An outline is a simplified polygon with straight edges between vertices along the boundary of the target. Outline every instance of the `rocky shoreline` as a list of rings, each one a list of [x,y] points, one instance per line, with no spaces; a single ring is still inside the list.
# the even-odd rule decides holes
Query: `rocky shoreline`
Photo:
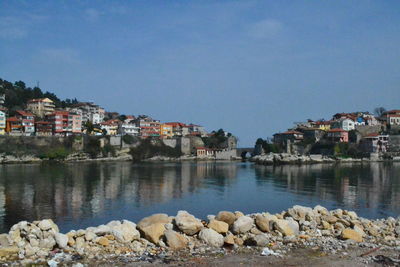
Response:
[[[274,165],[297,164],[309,164],[332,163],[358,163],[367,162],[365,163],[374,162],[387,162],[400,161],[400,157],[396,157],[392,159],[381,159],[380,157],[362,158],[343,158],[330,156],[326,156],[318,154],[312,155],[300,155],[284,153],[268,153],[270,154],[259,155],[252,157],[250,161],[260,165]]]
[[[311,207],[296,206],[275,215],[265,212],[246,215],[238,211],[234,212],[222,211],[215,215],[209,215],[206,220],[201,220],[185,211],[179,211],[175,217],[164,214],[157,214],[144,218],[136,224],[127,220],[119,221],[112,221],[105,225],[70,231],[64,234],[59,232],[58,226],[50,219],[31,222],[22,221],[12,226],[9,233],[0,234],[0,261],[6,265],[47,264],[51,266],[64,265],[81,266],[91,262],[106,263],[122,263],[127,264],[151,262],[167,263],[176,262],[184,263],[194,257],[209,257],[217,255],[225,256],[229,253],[237,255],[244,251],[253,251],[269,257],[284,257],[294,250],[312,248],[328,255],[346,255],[347,251],[357,248],[363,248],[374,251],[379,249],[400,252],[400,217],[396,219],[391,217],[385,219],[371,220],[359,217],[355,212],[338,209],[329,211],[321,206]],[[373,262],[374,257],[359,257],[361,263]]]
[[[121,154],[114,157],[106,157],[92,158],[86,153],[74,153],[64,159],[52,160],[52,161],[69,163],[67,162],[93,162],[116,161],[132,161],[132,156],[128,154]],[[0,164],[28,164],[35,163],[50,162],[51,160],[47,159],[43,159],[35,156],[29,155],[18,156],[0,154]],[[143,162],[171,162],[194,161],[237,161],[242,159],[239,157],[229,160],[224,160],[205,158],[198,159],[197,157],[193,156],[182,156],[178,158],[167,157],[163,156],[156,156],[151,158],[143,160]]]

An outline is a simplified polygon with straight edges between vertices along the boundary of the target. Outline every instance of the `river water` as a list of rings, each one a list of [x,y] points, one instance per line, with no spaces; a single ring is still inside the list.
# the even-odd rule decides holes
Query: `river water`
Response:
[[[64,232],[69,230],[95,226],[116,219],[127,219],[136,222],[140,219],[151,214],[161,212],[174,216],[178,210],[186,210],[200,218],[204,218],[209,214],[215,214],[221,210],[241,211],[247,213],[266,211],[276,213],[297,204],[308,206],[323,205],[330,209],[341,208],[355,211],[360,215],[369,218],[377,218],[400,215],[400,163],[379,163],[359,164],[282,166],[258,166],[250,163],[222,162],[135,164],[128,162],[100,163],[47,164],[29,165],[0,165],[0,232],[6,232],[15,223],[22,220],[30,221],[47,218],[52,218]]]

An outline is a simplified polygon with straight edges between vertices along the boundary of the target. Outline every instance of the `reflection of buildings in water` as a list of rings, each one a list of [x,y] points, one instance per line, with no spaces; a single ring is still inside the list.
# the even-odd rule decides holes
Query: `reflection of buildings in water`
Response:
[[[6,197],[4,185],[0,185],[0,229],[4,229],[5,228],[4,221],[3,219],[5,215],[6,209],[5,204],[6,206]]]
[[[371,209],[377,210],[383,206],[390,206],[389,209],[399,211],[400,207],[400,165],[380,163],[371,163],[369,164],[351,164],[329,165],[305,165],[259,166],[255,166],[256,178],[259,183],[272,182],[274,186],[299,194],[313,194],[319,198],[317,199],[333,201],[343,204],[343,208],[354,209],[365,206]]]

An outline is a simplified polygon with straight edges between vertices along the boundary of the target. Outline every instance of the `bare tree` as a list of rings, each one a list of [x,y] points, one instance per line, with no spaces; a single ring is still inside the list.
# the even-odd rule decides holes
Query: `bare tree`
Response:
[[[381,117],[386,110],[384,107],[378,107],[374,109],[374,113],[378,116]]]

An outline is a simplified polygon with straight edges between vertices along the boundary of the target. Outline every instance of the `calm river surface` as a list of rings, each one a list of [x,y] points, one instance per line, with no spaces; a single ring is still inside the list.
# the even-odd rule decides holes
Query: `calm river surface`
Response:
[[[136,222],[140,219],[151,214],[161,212],[174,216],[179,209],[186,210],[200,218],[204,218],[209,214],[215,214],[221,210],[239,210],[245,213],[265,211],[279,212],[296,204],[308,206],[322,205],[331,209],[340,208],[355,210],[358,214],[368,218],[376,218],[400,215],[400,163],[343,164],[339,165],[267,166],[257,166],[249,163],[227,162],[218,162],[147,164],[134,165],[129,162],[102,163],[47,164],[37,165],[0,165],[0,231],[5,232],[15,223],[22,220],[33,220],[51,218],[56,221],[62,231],[98,225],[116,219],[128,219]]]

